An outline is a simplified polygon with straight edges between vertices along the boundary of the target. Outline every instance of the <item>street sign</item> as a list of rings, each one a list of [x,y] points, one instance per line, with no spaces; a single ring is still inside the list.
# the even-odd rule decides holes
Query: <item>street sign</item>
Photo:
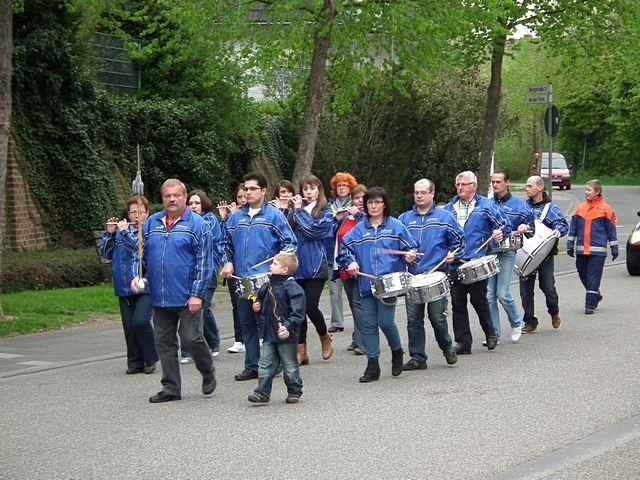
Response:
[[[549,85],[533,85],[528,87],[528,104],[534,104],[547,103],[549,100]]]
[[[556,136],[559,128],[560,119],[558,110],[556,106],[552,104],[552,106],[546,109],[544,119],[544,125],[547,135],[554,137]]]

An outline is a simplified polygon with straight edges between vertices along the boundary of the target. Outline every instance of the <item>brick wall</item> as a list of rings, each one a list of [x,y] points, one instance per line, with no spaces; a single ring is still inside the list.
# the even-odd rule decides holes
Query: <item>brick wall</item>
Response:
[[[17,148],[12,134],[9,141],[6,184],[6,205],[7,211],[5,228],[2,233],[4,237],[4,249],[9,250],[34,250],[46,248],[49,242],[49,236],[42,224],[41,218],[34,200],[21,172],[17,160]]]

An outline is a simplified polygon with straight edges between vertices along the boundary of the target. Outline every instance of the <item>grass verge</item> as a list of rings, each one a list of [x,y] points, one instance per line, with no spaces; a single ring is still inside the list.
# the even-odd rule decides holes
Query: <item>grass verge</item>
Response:
[[[0,336],[6,336],[60,328],[69,325],[85,322],[95,315],[114,315],[119,313],[118,302],[114,295],[112,286],[107,284],[98,286],[40,291],[33,291],[5,294],[0,294],[0,302],[8,319],[0,322]]]

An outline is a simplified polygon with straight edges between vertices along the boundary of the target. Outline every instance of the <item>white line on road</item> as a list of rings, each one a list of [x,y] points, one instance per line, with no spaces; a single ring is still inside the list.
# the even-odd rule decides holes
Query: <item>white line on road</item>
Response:
[[[7,353],[0,352],[0,359],[12,359],[20,357],[21,357],[24,355]]]

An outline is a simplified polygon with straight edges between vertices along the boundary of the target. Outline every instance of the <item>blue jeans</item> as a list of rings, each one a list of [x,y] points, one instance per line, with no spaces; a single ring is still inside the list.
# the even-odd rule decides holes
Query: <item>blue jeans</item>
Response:
[[[262,345],[260,353],[259,367],[258,371],[259,379],[255,392],[269,398],[271,394],[273,378],[279,371],[283,370],[283,378],[289,394],[302,395],[302,380],[299,371],[299,367],[296,354],[297,350],[297,343],[270,343],[265,341]]]
[[[362,308],[360,302],[360,294],[358,286],[358,279],[349,279],[343,281],[344,288],[352,314],[354,325],[352,336],[352,344],[361,348],[364,349],[364,344],[362,336]]]
[[[395,351],[401,348],[401,343],[399,333],[394,320],[395,310],[395,299],[388,299],[384,300],[390,305],[384,304],[374,296],[370,295],[360,298],[360,303],[362,310],[362,336],[368,359],[377,359],[380,353],[379,338],[379,329],[382,330],[392,351]]]
[[[501,337],[500,314],[498,308],[498,299],[506,313],[511,327],[519,327],[522,323],[522,316],[518,311],[516,304],[511,293],[511,283],[515,261],[515,252],[510,251],[506,252],[501,252],[497,254],[500,267],[499,273],[488,279],[487,292],[487,297],[491,319],[495,332],[496,336]]]
[[[238,298],[237,304],[239,321],[243,342],[245,346],[245,350],[244,365],[246,370],[258,371],[258,363],[260,356],[260,348],[257,321],[257,317],[252,308],[252,302],[246,299]]]
[[[203,313],[203,331],[206,342],[211,350],[218,350],[220,345],[219,330],[212,309],[211,303],[215,290],[215,286],[207,290],[207,293],[202,305]],[[181,338],[181,355],[184,357],[191,357],[191,346]]]
[[[426,361],[428,357],[425,350],[426,345],[424,321],[425,313],[425,304],[417,304],[406,301],[407,325],[409,344],[409,352],[411,357],[419,361]],[[435,335],[436,340],[441,350],[445,352],[452,350],[452,341],[448,332],[447,315],[446,311],[447,307],[447,296],[437,301],[426,304],[427,313]]]
[[[123,297],[119,297],[119,303],[127,350],[127,364],[128,368],[139,368],[152,365],[158,361],[158,355],[156,349],[153,329],[151,323],[152,312],[151,297],[147,294]]]

